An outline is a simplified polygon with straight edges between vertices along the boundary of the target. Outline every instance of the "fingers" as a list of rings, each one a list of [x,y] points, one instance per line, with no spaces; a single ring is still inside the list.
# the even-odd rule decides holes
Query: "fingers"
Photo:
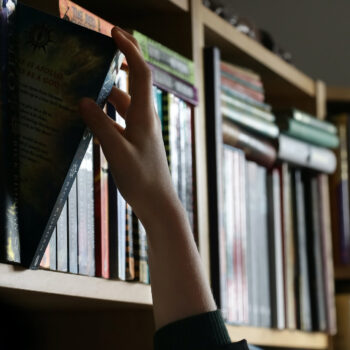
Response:
[[[115,27],[112,31],[112,36],[114,40],[119,49],[123,52],[125,56],[129,66],[130,76],[130,89],[131,101],[135,100],[135,103],[141,107],[149,104],[149,102],[152,98],[151,72],[143,58],[141,53],[138,47],[131,38],[129,39],[130,34],[124,34],[119,28]]]
[[[122,32],[123,34],[124,35],[133,43],[140,52],[141,54],[141,50],[138,42],[133,35],[119,27],[115,27],[118,28],[116,29]]]
[[[129,107],[131,98],[128,94],[121,90],[115,87],[113,87],[110,94],[108,98],[108,100],[114,107],[117,111],[120,116],[124,118],[127,111]]]
[[[92,132],[97,138],[100,142],[103,148],[106,152],[106,157],[108,153],[112,153],[116,148],[124,148],[124,144],[126,141],[115,126],[115,124],[99,107],[92,99],[87,98],[83,98],[79,104],[79,112],[82,118]]]

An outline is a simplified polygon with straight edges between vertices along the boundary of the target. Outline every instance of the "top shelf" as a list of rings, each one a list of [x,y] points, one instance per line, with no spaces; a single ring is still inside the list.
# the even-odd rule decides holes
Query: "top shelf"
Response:
[[[267,96],[282,97],[293,96],[293,100],[315,98],[316,94],[316,86],[315,81],[290,64],[286,62],[276,55],[268,50],[259,43],[241,33],[230,24],[204,6],[201,9],[205,35],[205,44],[211,46],[216,46],[220,48],[221,54],[223,59],[232,61],[233,63],[240,64],[255,71],[261,75],[263,81]]]

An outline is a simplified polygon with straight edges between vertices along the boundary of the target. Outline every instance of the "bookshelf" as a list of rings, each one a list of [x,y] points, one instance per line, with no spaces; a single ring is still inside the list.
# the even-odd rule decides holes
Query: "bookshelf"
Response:
[[[203,47],[214,44],[220,48],[223,58],[251,69],[261,75],[266,90],[267,102],[279,107],[295,106],[316,115],[320,118],[324,118],[326,109],[326,96],[338,96],[334,87],[326,89],[324,83],[312,79],[298,69],[284,61],[253,40],[242,34],[214,13],[203,6],[200,0],[164,0],[116,1],[100,0],[99,2],[87,0],[76,0],[77,3],[109,21],[137,29],[193,60],[195,64],[196,85],[198,90],[200,105],[196,109],[194,118],[195,134],[196,172],[199,248],[208,278],[210,274],[208,204],[205,122],[203,60]],[[145,309],[151,312],[152,300],[150,287],[139,283],[129,283],[41,270],[31,271],[0,263],[0,295],[15,296],[19,293],[25,295],[24,303],[28,303],[44,294],[58,297],[48,298],[53,308],[57,300],[64,298],[66,307],[70,300],[84,300],[84,305],[90,307],[98,301],[107,302],[117,308]],[[281,348],[319,349],[329,349],[328,335],[321,333],[308,333],[299,331],[279,330],[228,325],[228,330],[233,341],[245,338],[253,344]],[[350,90],[341,95],[350,97]],[[184,37],[189,40],[177,40]]]

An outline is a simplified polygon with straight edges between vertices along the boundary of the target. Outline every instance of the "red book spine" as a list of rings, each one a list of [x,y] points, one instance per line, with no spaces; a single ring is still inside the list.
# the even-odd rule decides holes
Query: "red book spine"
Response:
[[[264,95],[261,93],[248,88],[225,77],[221,75],[221,84],[233,90],[238,91],[252,98],[257,101],[262,102],[264,101]]]
[[[221,71],[226,72],[226,73],[237,77],[238,78],[248,82],[260,88],[264,87],[263,86],[262,82],[257,78],[259,77],[255,78],[253,77],[248,74],[246,74],[240,70],[237,69],[237,70],[222,62],[221,61],[220,69],[221,67]]]

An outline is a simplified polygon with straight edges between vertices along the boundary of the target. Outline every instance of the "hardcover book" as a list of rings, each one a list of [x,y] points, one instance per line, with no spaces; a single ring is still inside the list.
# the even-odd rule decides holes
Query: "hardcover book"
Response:
[[[4,231],[8,245],[3,258],[8,261],[14,261],[31,268],[38,267],[76,175],[92,135],[79,116],[77,109],[79,99],[83,97],[91,97],[102,107],[115,80],[116,70],[122,58],[120,53],[116,51],[115,45],[110,38],[18,3],[17,8],[8,18],[8,63],[7,86],[12,88],[8,92],[8,104],[4,118],[4,126],[11,136],[8,141],[7,150],[12,150],[10,164],[1,164],[9,171],[6,175],[7,192],[2,195],[1,201],[5,204],[6,218]]]

